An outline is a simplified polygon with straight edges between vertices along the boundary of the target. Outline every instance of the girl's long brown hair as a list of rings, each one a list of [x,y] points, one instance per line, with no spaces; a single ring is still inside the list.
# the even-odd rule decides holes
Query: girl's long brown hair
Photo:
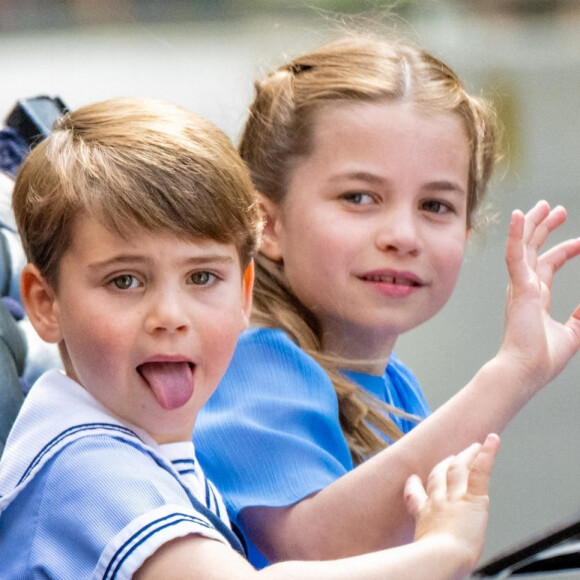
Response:
[[[277,204],[283,203],[294,163],[311,152],[313,119],[326,105],[344,102],[412,102],[421,113],[455,113],[462,120],[471,150],[467,206],[467,228],[473,227],[476,210],[480,207],[495,162],[496,134],[495,117],[491,108],[483,99],[469,95],[455,73],[437,58],[405,41],[390,41],[372,36],[354,35],[331,42],[280,67],[255,84],[256,93],[241,138],[239,150],[248,166],[256,189]],[[338,399],[341,425],[356,464],[387,446],[379,431],[393,441],[402,435],[389,416],[393,409],[380,402],[343,375],[340,360],[324,353],[321,330],[315,316],[296,298],[285,278],[283,266],[261,254],[257,256],[253,323],[283,330],[324,368],[334,385]]]

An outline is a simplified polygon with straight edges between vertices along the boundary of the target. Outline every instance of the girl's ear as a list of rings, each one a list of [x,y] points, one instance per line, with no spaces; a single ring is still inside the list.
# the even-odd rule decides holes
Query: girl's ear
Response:
[[[252,304],[252,294],[255,274],[254,263],[252,260],[244,272],[242,283],[242,307],[244,324],[246,328],[249,326]]]
[[[264,226],[262,234],[262,238],[260,248],[260,252],[270,259],[277,262],[281,262],[283,258],[280,248],[277,234],[279,214],[279,206],[262,194],[258,193],[258,196],[264,221]]]
[[[43,277],[37,267],[29,263],[24,268],[21,275],[21,281],[20,285],[21,297],[31,323],[40,337],[45,341],[51,343],[58,343],[61,339],[60,326],[58,316],[58,307],[56,299],[56,294],[54,290]]]

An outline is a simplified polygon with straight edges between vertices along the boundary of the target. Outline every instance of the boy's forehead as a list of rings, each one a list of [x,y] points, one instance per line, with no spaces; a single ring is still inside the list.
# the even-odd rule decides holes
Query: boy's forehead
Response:
[[[133,257],[137,259],[145,259],[149,256],[161,259],[171,253],[174,257],[193,258],[200,261],[207,260],[216,260],[222,262],[240,263],[237,248],[234,243],[227,243],[192,235],[186,236],[170,231],[148,229],[133,221],[126,221],[116,227],[86,213],[77,215],[73,224],[68,252],[73,253],[81,253],[89,259],[106,258],[115,259],[116,256]]]

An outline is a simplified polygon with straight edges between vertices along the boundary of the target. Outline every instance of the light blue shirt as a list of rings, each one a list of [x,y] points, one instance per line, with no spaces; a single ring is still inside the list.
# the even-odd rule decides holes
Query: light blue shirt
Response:
[[[29,393],[9,437],[0,465],[0,558],[2,579],[130,579],[148,557],[168,541],[190,534],[197,534],[217,540],[243,551],[236,537],[231,531],[225,507],[216,491],[206,479],[199,465],[191,442],[158,445],[142,430],[116,419],[78,384],[57,371],[50,371],[41,377]]]
[[[210,479],[216,484],[223,496],[232,522],[244,532],[238,515],[244,507],[255,506],[280,507],[290,505],[323,488],[354,468],[349,449],[339,421],[338,402],[334,388],[326,373],[314,359],[302,351],[283,331],[264,328],[252,328],[242,334],[232,361],[224,378],[197,418],[194,437],[198,457]],[[378,377],[359,373],[347,373],[361,386],[376,397],[420,418],[429,414],[429,408],[414,376],[393,353],[384,375]],[[267,562],[246,536],[250,561],[259,568]],[[393,415],[393,419],[405,433],[416,423]]]

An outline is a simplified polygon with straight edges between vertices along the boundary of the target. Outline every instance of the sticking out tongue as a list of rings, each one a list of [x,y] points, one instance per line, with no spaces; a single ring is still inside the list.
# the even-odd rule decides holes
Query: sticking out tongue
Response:
[[[147,382],[151,388],[160,405],[165,409],[169,410],[178,408],[185,404],[192,397],[194,387],[192,370],[188,362],[150,362],[142,364],[138,367],[138,371]]]

